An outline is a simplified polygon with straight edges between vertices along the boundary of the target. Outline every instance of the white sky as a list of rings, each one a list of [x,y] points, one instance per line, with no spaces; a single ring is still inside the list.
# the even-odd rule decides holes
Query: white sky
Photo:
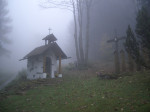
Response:
[[[70,11],[57,9],[42,9],[39,5],[39,0],[8,0],[8,5],[9,15],[12,19],[13,20],[11,24],[13,28],[13,31],[9,34],[9,38],[12,40],[12,44],[8,46],[12,53],[10,58],[2,58],[0,59],[3,64],[2,66],[10,70],[17,71],[23,68],[26,68],[26,61],[17,61],[20,59],[36,47],[37,47],[44,44],[42,40],[45,36],[49,34],[48,28],[50,27],[52,30],[51,32],[55,35],[58,40],[59,41],[57,41],[60,46],[66,53],[67,54],[70,52],[68,51],[73,49],[69,48],[68,47],[69,43],[71,36],[70,38],[69,30],[72,20],[72,14]]]

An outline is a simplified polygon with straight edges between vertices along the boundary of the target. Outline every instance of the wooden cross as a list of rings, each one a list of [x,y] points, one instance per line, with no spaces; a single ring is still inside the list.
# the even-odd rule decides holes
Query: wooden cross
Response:
[[[125,39],[127,37],[117,37],[117,34],[115,34],[115,38],[107,41],[107,43],[111,43],[114,42],[115,44],[115,51],[116,55],[115,53],[116,58],[115,56],[116,62],[115,61],[116,64],[116,73],[120,73],[120,67],[119,54],[118,42],[121,40]]]
[[[51,30],[53,30],[49,28],[48,31],[49,29],[49,35]]]
[[[59,57],[59,74],[61,74],[61,54]]]

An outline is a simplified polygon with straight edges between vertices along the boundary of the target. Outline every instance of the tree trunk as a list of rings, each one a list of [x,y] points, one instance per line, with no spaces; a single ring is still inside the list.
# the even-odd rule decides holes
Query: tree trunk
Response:
[[[80,57],[81,61],[80,59],[80,64],[84,64],[84,57],[83,44],[83,40],[82,35],[83,31],[82,33],[83,25],[82,21],[83,19],[83,11],[82,2],[83,1],[77,0],[77,5],[78,15],[79,29],[79,45]]]
[[[83,45],[82,32],[82,25],[80,25],[79,31],[80,29],[79,34],[79,44],[80,56],[81,61],[80,62],[82,65],[84,62],[84,56]]]
[[[90,19],[90,5],[87,1],[86,5],[87,13],[87,17],[86,30],[86,37],[85,50],[85,63],[87,66],[88,61],[88,57],[89,47],[89,33]]]
[[[74,32],[75,46],[76,52],[77,62],[79,63],[80,62],[79,51],[78,45],[77,32],[77,26],[76,13],[75,5],[74,0],[72,0],[73,9],[74,23]]]
[[[122,71],[123,73],[124,71],[125,73],[126,69],[125,56],[125,52],[122,50],[120,51],[121,55],[121,65],[122,69],[121,67]]]
[[[117,50],[114,52],[115,64],[115,73],[118,74],[120,73],[120,64],[118,58],[119,60],[119,56]]]
[[[116,73],[119,74],[120,72],[120,62],[118,49],[118,42],[115,42],[116,49],[115,53],[116,51],[115,57],[116,69]]]

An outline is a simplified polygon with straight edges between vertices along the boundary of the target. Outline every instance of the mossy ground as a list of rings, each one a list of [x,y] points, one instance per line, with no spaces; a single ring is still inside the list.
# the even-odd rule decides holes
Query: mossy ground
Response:
[[[11,87],[8,91],[7,95],[1,95],[1,97],[5,96],[5,98],[1,98],[0,105],[0,112],[117,112],[115,111],[122,112],[150,112],[150,72],[148,71],[144,72],[130,73],[123,74],[126,75],[114,80],[101,80],[91,73],[87,72],[81,72],[71,71],[73,72],[68,72],[64,78],[60,79],[54,79],[46,80],[49,85],[43,84],[35,84],[36,81],[32,82],[28,81],[19,83],[19,89],[17,84],[15,88]],[[16,91],[22,91],[24,94],[15,94]],[[31,88],[25,89],[21,89],[28,85]],[[16,89],[12,92],[11,88]]]

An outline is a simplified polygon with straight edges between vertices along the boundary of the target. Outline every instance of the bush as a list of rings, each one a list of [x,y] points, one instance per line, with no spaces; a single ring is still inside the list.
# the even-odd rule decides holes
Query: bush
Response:
[[[27,70],[25,69],[23,69],[17,73],[19,74],[17,75],[15,80],[23,81],[27,79]]]
[[[75,64],[73,63],[69,63],[68,65],[63,67],[63,70],[66,71],[70,71],[76,69]]]

